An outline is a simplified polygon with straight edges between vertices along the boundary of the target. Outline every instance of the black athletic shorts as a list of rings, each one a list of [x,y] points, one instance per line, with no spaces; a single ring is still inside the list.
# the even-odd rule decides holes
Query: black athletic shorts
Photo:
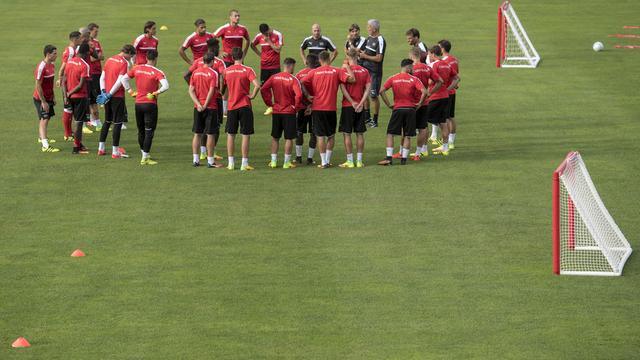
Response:
[[[279,139],[284,132],[284,138],[287,140],[295,139],[297,134],[297,120],[295,114],[277,114],[273,113],[272,116],[272,127],[271,136],[276,139]]]
[[[365,111],[355,112],[355,109],[351,106],[347,107],[342,107],[342,108],[339,126],[339,132],[346,133],[362,133],[366,132],[365,117]]]
[[[424,105],[422,106],[416,110],[416,128],[419,129],[426,129],[427,127],[427,123],[428,123],[427,119],[428,105]]]
[[[47,101],[47,102],[49,106],[49,110],[50,111],[46,112],[42,109],[42,105],[41,100],[38,100],[34,98],[33,100],[36,111],[37,117],[38,115],[38,120],[44,119],[45,120],[49,119],[55,115],[54,104],[52,101]]]
[[[218,134],[220,125],[217,118],[217,109],[206,109],[199,113],[195,107],[194,109],[193,115],[194,119],[192,128],[192,132],[197,134],[201,134],[206,133],[207,135],[211,135]]]
[[[314,110],[312,113],[313,133],[317,136],[324,136],[329,137],[335,135],[336,131],[337,123],[337,116],[336,111],[324,111]]]
[[[297,114],[297,133],[302,134],[309,132],[311,134],[313,133],[312,122],[312,116],[310,115],[305,115],[305,110],[303,109],[304,110],[299,110]]]
[[[158,109],[157,104],[151,103],[136,103],[135,106],[135,111],[136,121],[137,127],[139,132],[144,132],[145,129],[150,129],[155,130],[157,126],[158,116]]]
[[[101,93],[100,84],[100,80],[101,74],[92,74],[88,85],[89,93],[89,98],[90,104],[96,104],[97,96]]]
[[[248,106],[246,106],[238,109],[228,110],[227,118],[226,131],[229,134],[238,134],[238,128],[240,128],[240,134],[245,135],[249,135],[254,134],[254,118],[252,108]]]
[[[89,99],[85,97],[80,98],[70,98],[69,100],[72,110],[73,116],[75,121],[80,122],[88,122],[90,113],[89,112]]]
[[[220,126],[219,126],[220,128],[223,123],[223,114],[224,116],[223,109],[223,101],[221,96],[219,97],[218,97],[216,101],[217,103],[217,120]]]
[[[111,122],[115,124],[126,122],[128,121],[127,116],[127,112],[124,97],[112,97],[109,102],[105,104],[105,122]]]
[[[416,112],[415,108],[399,108],[393,110],[387,129],[387,134],[396,135],[400,135],[408,137],[413,137],[416,133]]]
[[[261,69],[261,73],[260,78],[262,86],[271,76],[272,76],[282,71],[278,68],[276,69]]]
[[[371,85],[370,96],[371,97],[373,98],[378,97],[381,85],[382,79],[382,73],[372,72],[374,71],[369,70],[370,77],[371,81]]]
[[[428,105],[427,114],[427,120],[429,123],[436,124],[445,123],[448,116],[448,102],[449,102],[448,98],[439,99],[430,101]]]
[[[448,110],[448,118],[455,118],[455,106],[456,94],[451,94],[449,95]]]

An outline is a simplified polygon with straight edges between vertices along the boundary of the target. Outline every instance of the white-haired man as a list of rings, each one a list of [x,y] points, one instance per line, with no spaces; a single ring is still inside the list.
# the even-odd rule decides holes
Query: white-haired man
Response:
[[[371,89],[369,94],[371,106],[367,108],[371,111],[364,116],[369,115],[367,123],[371,127],[378,127],[378,117],[380,105],[378,97],[381,85],[383,64],[384,56],[386,48],[386,41],[380,33],[380,22],[375,19],[370,19],[367,24],[367,29],[369,36],[366,41],[364,49],[359,50],[359,57],[362,62],[362,66],[369,71],[371,78]]]

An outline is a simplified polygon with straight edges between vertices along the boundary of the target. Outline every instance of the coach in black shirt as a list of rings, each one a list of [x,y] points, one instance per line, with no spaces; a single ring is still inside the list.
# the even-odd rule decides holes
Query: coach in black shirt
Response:
[[[370,95],[371,102],[373,106],[370,113],[367,122],[370,127],[378,127],[379,100],[378,96],[381,84],[384,55],[386,48],[386,41],[380,33],[380,25],[379,21],[375,19],[368,20],[367,30],[369,35],[365,42],[364,49],[359,51],[359,57],[362,62],[362,66],[366,68],[370,74],[372,85]],[[373,118],[370,118],[371,114],[373,114]]]
[[[305,38],[302,43],[300,47],[300,54],[303,61],[306,61],[306,57],[305,50],[308,49],[310,54],[315,54],[317,55],[323,51],[328,51],[331,53],[330,62],[332,62],[338,56],[338,51],[336,47],[333,43],[328,37],[322,36],[321,29],[319,24],[312,24],[312,36]]]

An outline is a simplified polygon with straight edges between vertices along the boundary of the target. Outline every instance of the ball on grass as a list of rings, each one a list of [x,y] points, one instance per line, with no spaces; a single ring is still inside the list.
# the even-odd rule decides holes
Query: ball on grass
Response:
[[[592,47],[594,51],[598,52],[604,49],[604,45],[603,43],[598,41],[599,42],[595,42]]]

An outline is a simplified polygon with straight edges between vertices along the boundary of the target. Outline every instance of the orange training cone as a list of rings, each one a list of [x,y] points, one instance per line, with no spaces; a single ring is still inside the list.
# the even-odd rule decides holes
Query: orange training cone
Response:
[[[71,255],[71,257],[84,257],[85,255],[85,254],[82,250],[78,249],[76,249]]]
[[[24,348],[29,347],[32,345],[23,337],[19,337],[12,343],[12,347],[15,348]]]

